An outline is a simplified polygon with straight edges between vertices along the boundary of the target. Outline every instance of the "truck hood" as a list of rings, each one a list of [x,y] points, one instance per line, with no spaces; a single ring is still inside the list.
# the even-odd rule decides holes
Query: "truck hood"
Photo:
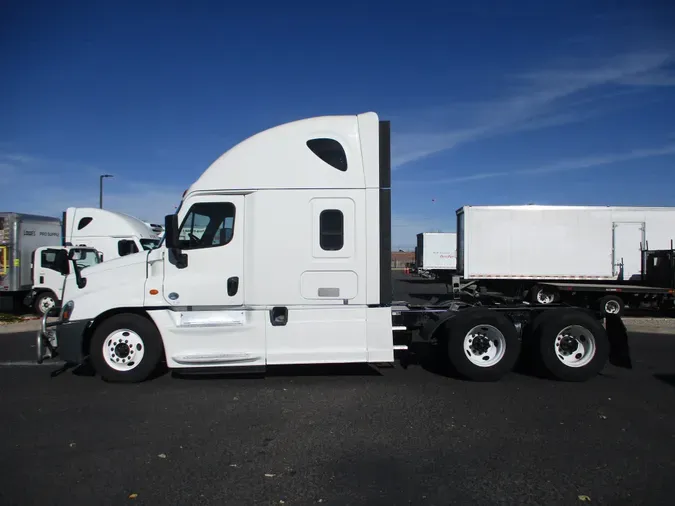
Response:
[[[86,278],[98,275],[98,274],[112,270],[118,271],[116,270],[127,268],[134,265],[141,264],[146,264],[148,251],[140,251],[142,252],[135,253],[96,264],[89,267],[82,271],[82,276]]]
[[[100,264],[83,269],[82,276],[86,281],[86,285],[82,288],[78,288],[75,276],[71,274],[67,276],[63,297],[63,302],[74,301],[75,307],[70,319],[90,319],[94,318],[106,310],[121,307],[143,307],[147,268],[147,252],[139,253],[104,262]]]

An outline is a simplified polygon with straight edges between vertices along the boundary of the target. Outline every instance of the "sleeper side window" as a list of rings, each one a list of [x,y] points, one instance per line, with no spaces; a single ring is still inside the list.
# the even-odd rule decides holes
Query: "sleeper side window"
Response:
[[[344,214],[339,210],[325,210],[321,212],[319,219],[320,231],[320,246],[325,251],[340,251],[344,245]]]
[[[232,239],[234,231],[234,223],[236,210],[234,204],[227,202],[217,202],[215,203],[196,203],[190,209],[179,231],[179,243],[182,250],[192,250],[223,246],[229,243]]]
[[[345,151],[342,145],[337,140],[328,138],[318,138],[307,141],[307,147],[317,156],[326,163],[338,170],[343,172],[347,171],[347,160]]]
[[[81,230],[89,224],[94,219],[90,217],[86,217],[81,219],[80,220],[77,227],[78,230]]]

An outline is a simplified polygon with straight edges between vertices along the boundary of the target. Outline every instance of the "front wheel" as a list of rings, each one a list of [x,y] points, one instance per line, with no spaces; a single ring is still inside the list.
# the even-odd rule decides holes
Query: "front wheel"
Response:
[[[42,292],[36,299],[34,305],[35,312],[40,316],[44,316],[48,312],[57,305],[58,300],[54,293],[50,292]]]
[[[90,355],[92,363],[96,371],[104,380],[114,382],[141,382],[148,378],[156,369],[161,359],[163,351],[161,337],[153,322],[142,316],[135,314],[118,314],[102,322],[95,331],[91,342]]]
[[[495,311],[485,310],[467,310],[448,321],[446,339],[448,358],[451,365],[461,376],[474,381],[496,381],[512,370],[518,358],[520,351],[520,340],[516,328],[507,317]]]

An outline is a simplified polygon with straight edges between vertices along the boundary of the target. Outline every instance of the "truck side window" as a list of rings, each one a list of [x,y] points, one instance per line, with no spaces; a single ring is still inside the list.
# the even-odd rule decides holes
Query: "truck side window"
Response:
[[[232,239],[234,230],[235,206],[229,202],[218,202],[214,203],[197,203],[191,207],[181,227],[179,234],[180,247],[184,250],[191,250],[222,246],[228,244]]]
[[[320,228],[320,245],[323,250],[328,251],[337,251],[341,250],[344,244],[344,214],[339,210],[323,210],[319,216]]]
[[[56,252],[50,250],[46,250],[41,252],[41,267],[52,270],[56,270]]]
[[[87,226],[93,219],[94,218],[89,217],[85,217],[80,220],[78,224],[77,229],[80,230]]]
[[[119,240],[118,243],[118,252],[119,256],[124,256],[138,252],[139,250],[136,244],[133,240]]]

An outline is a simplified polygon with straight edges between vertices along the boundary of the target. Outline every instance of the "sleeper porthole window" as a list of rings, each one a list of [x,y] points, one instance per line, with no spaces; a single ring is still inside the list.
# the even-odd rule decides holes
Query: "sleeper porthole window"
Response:
[[[328,138],[318,138],[307,141],[308,148],[317,156],[322,160],[336,169],[343,172],[347,171],[347,159],[345,151],[342,145],[336,140]]]

